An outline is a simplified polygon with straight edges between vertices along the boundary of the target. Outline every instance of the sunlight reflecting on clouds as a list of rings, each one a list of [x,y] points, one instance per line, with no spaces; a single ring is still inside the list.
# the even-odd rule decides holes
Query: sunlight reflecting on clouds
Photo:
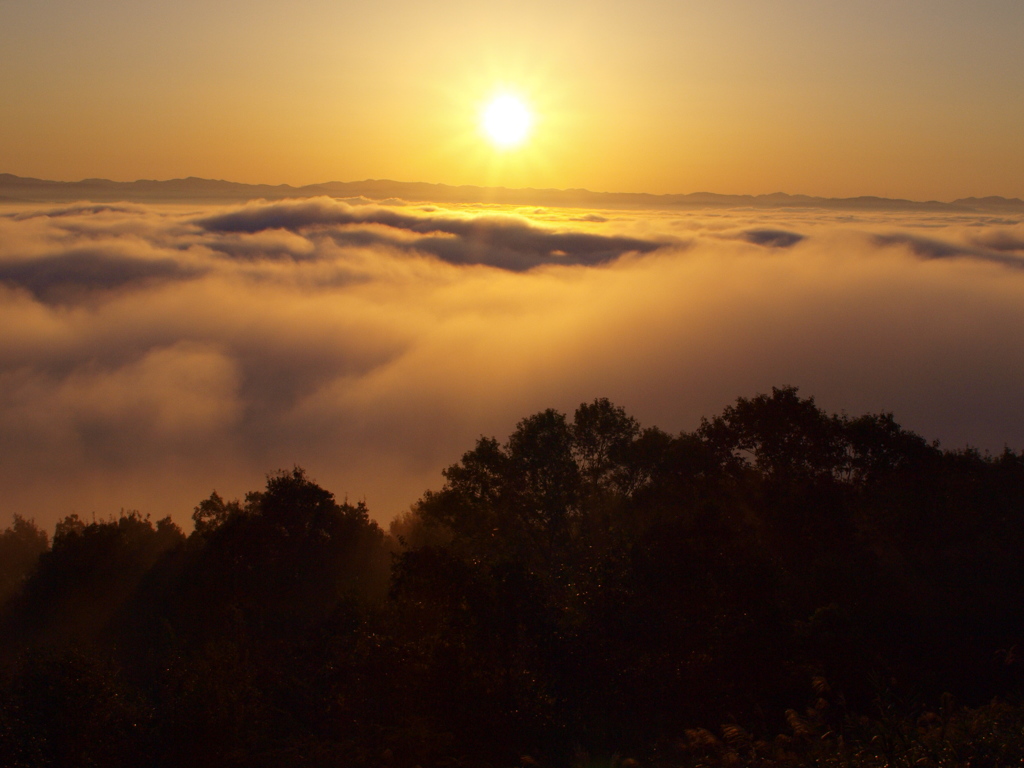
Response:
[[[691,428],[735,399],[792,383],[833,412],[893,411],[904,425],[952,447],[969,443],[995,450],[1024,444],[1019,330],[1024,322],[1024,222],[1015,217],[793,210],[587,211],[573,209],[357,204],[321,198],[226,207],[117,205],[2,208],[0,214],[0,444],[1,513],[33,515],[46,526],[70,511],[108,513],[126,507],[187,521],[193,506],[215,487],[228,497],[258,486],[263,473],[299,464],[338,495],[367,500],[374,515],[385,521],[413,501],[481,434],[505,436],[522,416],[550,406],[569,411],[584,401],[607,396],[643,421],[673,431]]]

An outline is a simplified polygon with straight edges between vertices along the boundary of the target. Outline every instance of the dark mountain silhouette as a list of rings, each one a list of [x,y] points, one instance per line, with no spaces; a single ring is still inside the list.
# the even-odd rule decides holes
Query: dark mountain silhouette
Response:
[[[954,201],[954,204],[978,209],[1000,211],[1008,211],[1019,212],[1024,211],[1024,200],[1017,198],[1007,198],[999,196],[989,196],[981,198],[974,197],[962,198]]]
[[[619,209],[732,208],[804,208],[873,211],[897,210],[902,211],[966,212],[977,211],[1024,212],[1024,200],[1003,197],[965,198],[951,202],[906,200],[868,196],[833,198],[777,193],[758,195],[729,195],[704,192],[673,194],[594,192],[583,189],[547,189],[464,186],[373,179],[353,182],[329,182],[304,186],[251,184],[191,177],[183,179],[118,182],[102,179],[90,179],[68,182],[21,177],[0,173],[0,202],[134,201],[139,202],[240,202],[255,199],[270,200],[322,196],[384,200],[394,198],[410,201],[449,203],[485,203]]]

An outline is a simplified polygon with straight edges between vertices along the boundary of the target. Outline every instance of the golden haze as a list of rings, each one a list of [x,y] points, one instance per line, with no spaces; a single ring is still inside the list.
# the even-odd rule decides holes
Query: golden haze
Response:
[[[8,0],[0,4],[0,171],[53,179],[206,177],[261,183],[305,183],[366,178],[643,192],[801,193],[830,196],[875,195],[947,200],[970,195],[1024,196],[1024,155],[1018,127],[1024,123],[1024,49],[1017,38],[1024,23],[1024,6],[1011,1],[823,4],[804,0],[667,3],[659,0],[494,4],[444,1],[427,5],[401,0],[386,7],[306,0],[288,5],[253,0],[242,15],[228,0],[183,0],[172,5]],[[476,131],[480,101],[501,87],[521,91],[539,119],[529,157],[498,156]]]
[[[0,473],[4,509],[34,517],[47,528],[68,512],[110,514],[127,507],[186,523],[193,506],[214,488],[228,499],[260,485],[266,472],[299,464],[342,498],[366,499],[374,516],[385,522],[421,495],[481,434],[505,437],[523,416],[551,406],[570,413],[581,403],[606,396],[645,422],[671,431],[695,429],[701,416],[718,413],[735,398],[794,383],[829,411],[896,412],[903,424],[950,447],[1024,445],[1020,390],[1024,360],[1015,354],[1024,317],[1024,218],[1022,214],[776,210],[611,211],[367,203],[318,198],[231,206],[107,204],[2,207],[0,218]]]

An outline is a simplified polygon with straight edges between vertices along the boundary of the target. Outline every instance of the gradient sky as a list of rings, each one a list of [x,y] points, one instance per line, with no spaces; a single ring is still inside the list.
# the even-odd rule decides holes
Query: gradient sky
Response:
[[[355,3],[332,0],[179,0],[173,3],[151,0],[0,0],[0,172],[64,180],[99,177],[121,180],[199,176],[248,182],[297,184],[369,178],[513,186],[582,187],[602,191],[764,193],[776,191],[833,196],[873,195],[946,200],[972,195],[1024,196],[1024,4],[1018,0],[855,0],[575,1],[502,3],[458,0]],[[537,110],[535,138],[519,152],[498,153],[480,139],[476,115],[487,98],[501,87],[515,90]]]

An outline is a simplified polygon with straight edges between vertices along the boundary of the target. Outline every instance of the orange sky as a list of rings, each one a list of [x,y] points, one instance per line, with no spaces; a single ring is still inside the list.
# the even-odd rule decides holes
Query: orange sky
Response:
[[[300,0],[287,4],[256,0],[136,0],[0,0],[0,172],[55,179],[212,177],[251,182],[299,184],[368,178],[617,191],[759,193],[778,191],[833,196],[868,194],[946,200],[972,195],[1024,196],[1024,45],[1024,5],[1017,0],[888,0],[813,0],[684,2],[679,0],[496,3],[462,0],[352,4],[333,0]],[[481,105],[499,88],[513,89],[534,106],[534,137],[520,151],[499,153],[482,140],[476,126]]]

